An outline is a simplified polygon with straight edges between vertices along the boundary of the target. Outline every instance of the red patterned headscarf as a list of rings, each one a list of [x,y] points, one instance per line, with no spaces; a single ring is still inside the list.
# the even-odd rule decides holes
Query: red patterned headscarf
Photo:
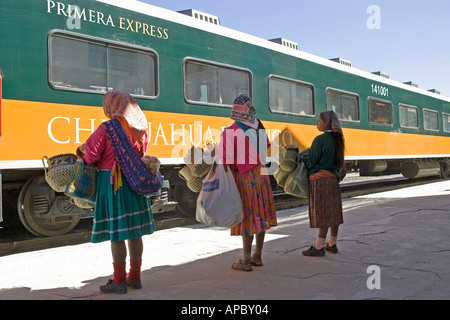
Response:
[[[103,108],[106,116],[111,119],[114,118],[122,118],[126,120],[131,127],[134,132],[131,134],[135,137],[142,137],[148,128],[148,123],[146,118],[143,112],[130,94],[124,92],[118,91],[110,91],[105,94],[103,101]]]
[[[257,129],[259,124],[258,118],[257,120],[256,115],[256,111],[254,107],[250,98],[245,94],[240,94],[235,100],[233,104],[232,114],[231,115],[231,119],[241,122],[250,127]]]

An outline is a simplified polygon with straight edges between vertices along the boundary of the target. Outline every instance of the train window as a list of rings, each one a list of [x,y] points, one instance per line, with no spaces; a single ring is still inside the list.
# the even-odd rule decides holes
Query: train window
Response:
[[[393,125],[393,113],[392,102],[375,98],[369,97],[368,102],[369,122],[373,124],[386,125]]]
[[[399,112],[400,126],[406,128],[413,128],[418,129],[419,127],[418,112],[418,108],[414,106],[405,105],[403,104],[399,104]]]
[[[423,112],[424,122],[424,126],[425,130],[436,131],[440,130],[439,129],[439,127],[438,112],[436,111],[424,109]]]
[[[49,38],[49,83],[55,89],[75,91],[105,93],[106,91],[117,90],[125,91],[135,96],[156,97],[158,93],[157,78],[157,55],[153,51],[115,43],[101,39],[81,36],[70,33],[61,33],[57,32],[51,34]]]
[[[185,100],[190,103],[199,104],[209,104],[225,106],[232,106],[235,98],[241,93],[247,94],[250,98],[252,97],[251,82],[251,74],[249,70],[239,68],[227,65],[217,64],[208,61],[198,60],[186,59],[184,63],[184,90]]]
[[[124,91],[134,95],[147,96],[156,96],[155,75],[155,60],[153,56],[139,52],[124,50],[121,48],[110,47],[108,51],[108,64],[109,68],[108,77],[108,85],[112,87],[116,90]]]
[[[306,116],[311,116],[315,114],[314,95],[314,89],[313,85],[289,79],[272,76],[269,79],[269,107],[272,112]]]
[[[359,99],[358,95],[352,93],[330,89],[327,92],[327,109],[336,112],[340,120],[349,121],[360,121],[359,103]]]
[[[450,114],[444,113],[443,114],[443,128],[444,132],[450,133]]]

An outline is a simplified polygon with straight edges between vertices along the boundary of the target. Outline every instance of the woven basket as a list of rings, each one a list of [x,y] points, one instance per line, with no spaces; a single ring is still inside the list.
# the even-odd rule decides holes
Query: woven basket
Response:
[[[201,189],[202,189],[203,181],[204,178],[198,177],[193,177],[187,181],[187,185],[190,190],[195,193],[200,193]]]
[[[297,163],[297,158],[299,150],[298,147],[297,147],[293,145],[289,145],[283,150],[279,153],[279,164],[282,170],[288,172],[295,170],[298,164]]]
[[[289,145],[285,147],[285,150],[294,150],[297,154],[299,151],[299,147],[295,145]]]
[[[82,209],[93,209],[95,208],[95,204],[94,204],[89,201],[81,199],[75,198],[70,198],[70,200],[73,204]]]
[[[179,172],[179,174],[180,178],[181,178],[187,182],[188,181],[193,177],[191,168],[189,166],[185,166]]]
[[[192,171],[192,175],[195,177],[205,177],[208,173],[210,170],[212,165],[209,165],[204,162],[206,161],[203,161],[202,164],[195,165],[193,170]]]
[[[42,159],[43,164],[45,173],[45,178],[50,187],[57,192],[64,192],[66,187],[70,180],[74,167],[75,163],[77,159],[76,155],[72,154],[61,154],[49,158],[45,155]],[[45,161],[47,159],[48,169],[46,168]]]
[[[287,172],[291,172],[297,168],[298,163],[294,161],[286,160],[280,158],[279,164],[282,170],[286,171]]]
[[[280,187],[284,187],[287,179],[289,177],[290,173],[285,171],[281,169],[283,168],[278,168],[275,172],[273,176],[277,182],[277,183]]]
[[[285,156],[285,152],[283,151],[279,153],[279,158],[278,162],[282,170],[288,172],[295,170],[298,164],[296,161],[296,157],[294,158],[290,155],[286,160]]]
[[[193,171],[195,168],[199,163],[194,163],[197,161],[201,159],[203,163],[203,154],[204,150],[200,147],[194,148],[196,147],[192,147],[187,153],[184,159],[185,164],[191,168]]]
[[[299,150],[297,147],[293,146],[287,146],[283,151],[283,156],[284,160],[288,161],[292,161],[296,162],[297,156],[299,152]]]

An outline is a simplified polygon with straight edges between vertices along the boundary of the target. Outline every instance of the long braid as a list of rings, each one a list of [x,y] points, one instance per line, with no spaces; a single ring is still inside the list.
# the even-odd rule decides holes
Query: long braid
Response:
[[[339,133],[335,132],[333,132],[335,148],[335,160],[337,167],[339,170],[343,168],[344,164],[344,163],[345,142],[343,137],[344,136]]]

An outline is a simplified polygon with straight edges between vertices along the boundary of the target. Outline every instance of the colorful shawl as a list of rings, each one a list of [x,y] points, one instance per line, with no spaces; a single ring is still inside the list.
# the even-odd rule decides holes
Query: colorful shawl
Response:
[[[133,191],[142,196],[148,196],[156,194],[162,186],[163,180],[159,171],[157,175],[153,175],[134,149],[129,140],[125,131],[117,119],[113,119],[102,124],[105,126],[107,136],[116,158],[116,164],[114,169],[113,167],[112,175],[115,179],[115,187],[120,187],[121,183],[120,178],[120,172],[119,167]]]

